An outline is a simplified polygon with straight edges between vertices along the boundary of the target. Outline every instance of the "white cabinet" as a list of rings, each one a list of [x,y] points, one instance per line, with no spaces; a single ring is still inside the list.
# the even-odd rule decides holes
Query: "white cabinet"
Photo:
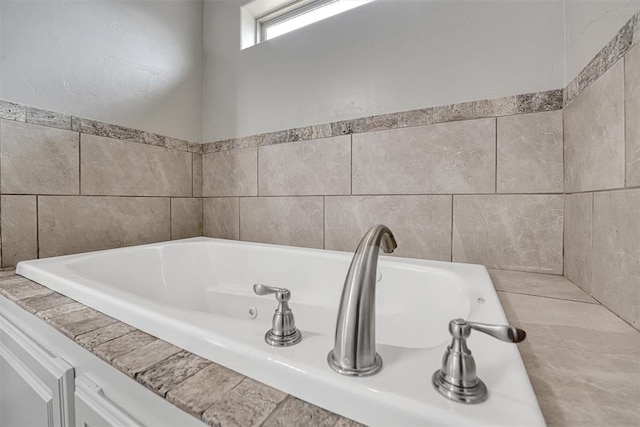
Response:
[[[76,379],[75,386],[75,396],[76,426],[101,427],[114,426],[139,427],[143,425],[125,411],[116,403],[111,400],[104,394],[102,389],[86,376],[82,376]]]
[[[68,427],[124,427],[145,425],[156,427],[204,427],[202,421],[186,413],[103,361],[48,325],[42,320],[0,295],[0,427]]]
[[[0,426],[17,427],[45,426],[52,427],[72,426],[74,422],[73,405],[73,383],[74,375],[73,368],[62,359],[51,354],[23,333],[0,314]]]

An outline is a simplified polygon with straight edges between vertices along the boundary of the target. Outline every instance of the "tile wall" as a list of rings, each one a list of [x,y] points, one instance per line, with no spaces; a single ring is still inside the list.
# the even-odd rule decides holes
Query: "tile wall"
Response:
[[[567,194],[565,204],[565,276],[636,328],[640,328],[640,46],[627,42],[626,47],[607,68],[600,67],[595,60],[580,74],[591,76],[589,85],[569,99],[564,109],[565,149],[565,189]],[[626,32],[629,38],[634,33],[627,28]],[[635,17],[627,26],[635,26]]]
[[[202,235],[202,146],[163,136],[0,101],[0,207],[1,267],[13,266],[22,260],[182,238]]]
[[[386,223],[396,235],[399,245],[395,255],[449,261],[481,263],[487,267],[557,274],[563,274],[563,175],[562,112],[555,93],[542,93],[449,106],[344,122],[275,134],[269,134],[205,145],[203,160],[203,228],[206,236],[352,252],[367,229],[377,223]]]

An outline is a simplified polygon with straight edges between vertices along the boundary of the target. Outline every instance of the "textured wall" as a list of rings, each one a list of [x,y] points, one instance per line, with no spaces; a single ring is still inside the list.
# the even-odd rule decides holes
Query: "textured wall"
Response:
[[[195,141],[201,141],[202,46],[203,40],[202,1],[165,0],[161,1],[115,0],[106,1],[20,0],[1,0],[0,5],[0,99],[14,102]]]
[[[565,58],[566,62],[565,79],[565,84],[575,77],[600,50],[636,12],[640,6],[640,0],[563,0],[564,8]]]
[[[563,86],[562,13],[561,0],[542,1],[380,0],[244,50],[240,50],[240,0],[221,1],[205,1],[205,52],[203,104],[204,142],[405,110],[561,88]]]
[[[140,136],[135,130],[94,122],[0,101],[0,209],[1,259],[2,267],[12,266],[23,260],[196,236],[202,235],[202,155],[198,153],[200,146],[147,133],[142,142],[109,137],[105,135]],[[167,141],[179,148],[166,148]]]

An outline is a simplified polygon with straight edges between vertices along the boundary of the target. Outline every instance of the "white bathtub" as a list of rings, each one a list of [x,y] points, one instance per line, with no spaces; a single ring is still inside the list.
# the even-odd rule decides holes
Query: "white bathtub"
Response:
[[[438,262],[380,256],[376,296],[377,349],[383,360],[383,371],[371,377],[355,378],[338,375],[326,364],[327,354],[332,348],[336,316],[344,278],[353,254],[203,238],[183,240],[23,262],[18,264],[17,273],[178,346],[327,409],[370,425],[545,425],[516,345],[503,343],[480,333],[471,334],[469,345],[476,359],[479,375],[489,388],[490,398],[480,405],[464,405],[446,400],[431,386],[431,375],[438,368],[449,339],[447,328],[449,320],[459,317],[482,322],[504,324],[506,319],[486,269],[477,265]],[[273,348],[264,343],[264,334],[269,329],[276,302],[273,296],[256,296],[251,289],[254,283],[290,288],[292,295],[290,304],[303,335],[303,341],[293,347]],[[249,315],[249,307],[257,309],[257,318],[251,319]]]

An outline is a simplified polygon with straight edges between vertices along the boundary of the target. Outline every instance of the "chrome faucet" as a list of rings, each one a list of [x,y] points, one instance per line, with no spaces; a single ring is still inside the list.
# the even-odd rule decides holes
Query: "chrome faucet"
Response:
[[[433,374],[432,383],[438,392],[447,398],[456,402],[471,404],[484,402],[488,397],[488,391],[484,382],[477,377],[475,361],[466,341],[472,330],[479,331],[505,342],[518,343],[526,339],[526,332],[521,329],[507,325],[496,325],[467,321],[459,318],[449,321],[449,331],[452,337],[452,342],[447,348],[442,360],[442,367]]]
[[[364,376],[376,374],[382,368],[382,360],[375,350],[375,289],[378,255],[381,242],[384,253],[391,253],[398,247],[392,232],[384,225],[376,225],[367,232],[360,242],[355,252],[346,277],[341,298],[337,320],[334,348],[328,355],[328,363],[330,367],[340,374],[354,376]]]

